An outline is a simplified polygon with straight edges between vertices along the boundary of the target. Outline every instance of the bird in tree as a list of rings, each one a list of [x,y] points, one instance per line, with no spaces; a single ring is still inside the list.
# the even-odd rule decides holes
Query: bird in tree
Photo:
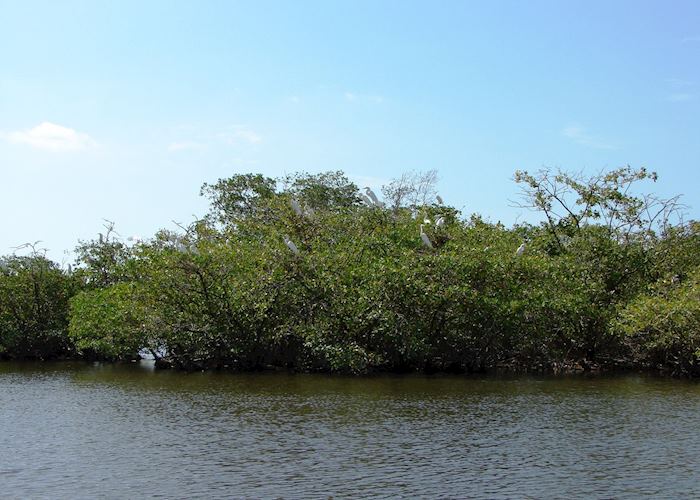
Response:
[[[363,202],[370,207],[374,205],[373,201],[366,195],[362,193],[360,193],[360,197]]]
[[[445,221],[443,216],[440,216],[436,221],[435,225],[436,229],[443,227],[445,225]]]
[[[293,198],[290,200],[290,204],[293,210],[298,216],[302,216],[303,213],[301,208],[297,200]]]
[[[516,256],[522,256],[525,251],[526,247],[526,243],[524,241],[518,248],[516,251]]]
[[[424,246],[425,246],[430,249],[433,249],[433,245],[428,236],[424,231],[423,228],[424,224],[420,224],[420,236],[422,240]]]
[[[384,203],[380,201],[376,195],[371,189],[370,187],[366,187],[364,188],[365,190],[366,196],[370,198],[373,204],[379,207],[383,207]]]
[[[284,237],[284,241],[286,245],[295,255],[299,255],[299,251],[297,247],[294,242],[291,241],[289,237],[286,234]]]
[[[436,195],[436,199],[438,204],[441,205],[445,204],[444,203],[442,197],[440,195]]]

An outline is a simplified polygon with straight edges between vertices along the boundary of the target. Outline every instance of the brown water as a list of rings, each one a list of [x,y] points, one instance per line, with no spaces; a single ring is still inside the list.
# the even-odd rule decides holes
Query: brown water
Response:
[[[149,365],[18,364],[0,363],[0,498],[132,498],[137,497],[206,498],[484,497],[700,497],[700,383],[637,376],[540,378],[526,377],[399,377],[349,378],[318,375],[196,373],[154,372]]]

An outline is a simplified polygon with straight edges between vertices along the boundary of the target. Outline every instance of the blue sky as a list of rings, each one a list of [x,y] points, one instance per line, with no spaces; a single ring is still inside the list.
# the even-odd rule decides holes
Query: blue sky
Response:
[[[159,228],[203,214],[207,205],[198,195],[200,184],[236,173],[259,172],[272,176],[298,171],[344,170],[357,182],[375,187],[407,170],[439,169],[439,191],[448,204],[507,223],[534,219],[532,214],[510,206],[518,191],[511,179],[514,170],[547,166],[591,172],[628,164],[658,171],[661,180],[651,188],[662,195],[684,193],[691,218],[700,216],[700,2],[586,1],[381,2],[87,1],[0,1],[0,255],[22,242],[41,240],[52,258],[60,261],[79,239],[89,239],[102,229],[102,218],[115,221],[120,234],[149,236]]]

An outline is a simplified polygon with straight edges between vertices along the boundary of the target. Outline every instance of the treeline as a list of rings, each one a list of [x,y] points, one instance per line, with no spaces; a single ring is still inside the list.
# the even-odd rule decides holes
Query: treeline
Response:
[[[149,240],[130,242],[119,237],[110,223],[98,239],[78,244],[74,268],[63,269],[36,249],[0,258],[0,358],[127,360],[148,352],[161,364],[186,369],[282,369],[363,373],[374,371],[482,371],[499,368],[554,371],[564,368],[637,367],[667,370],[680,375],[700,374],[700,223],[678,221],[678,201],[640,194],[638,186],[657,179],[654,173],[627,167],[588,178],[555,171],[517,172],[515,178],[522,188],[521,205],[541,212],[542,224],[505,227],[476,215],[466,218],[435,195],[435,172],[406,174],[383,188],[382,202],[369,190],[362,191],[341,173],[295,174],[279,180],[251,174],[234,176],[202,187],[201,193],[212,201],[209,215],[175,231],[162,230]]]

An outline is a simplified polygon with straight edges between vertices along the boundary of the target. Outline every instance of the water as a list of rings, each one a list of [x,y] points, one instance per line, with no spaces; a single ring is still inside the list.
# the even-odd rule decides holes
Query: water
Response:
[[[0,363],[0,495],[4,498],[129,498],[137,497],[206,498],[487,497],[582,497],[586,498],[700,497],[700,383],[638,376],[604,377],[397,377],[352,378],[317,375],[186,373],[152,371],[150,365],[20,364]]]

